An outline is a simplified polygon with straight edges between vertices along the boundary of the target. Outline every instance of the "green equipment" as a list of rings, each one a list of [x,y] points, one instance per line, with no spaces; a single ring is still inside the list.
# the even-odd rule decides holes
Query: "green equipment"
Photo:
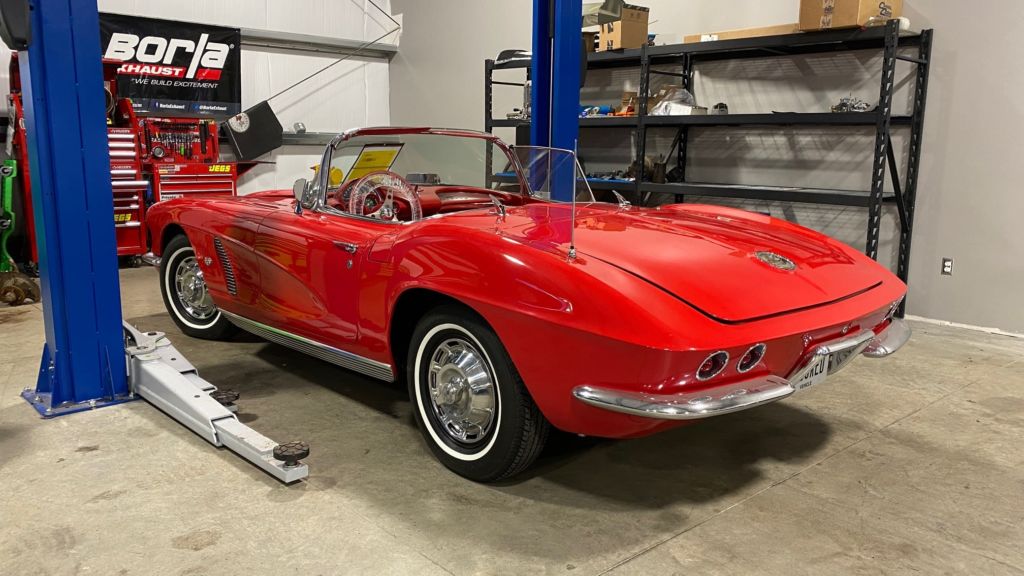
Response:
[[[7,249],[7,243],[9,238],[14,232],[16,221],[13,204],[13,185],[14,179],[17,175],[17,165],[15,160],[8,159],[0,167],[0,178],[2,178],[2,192],[0,192],[0,302],[4,302],[10,305],[19,305],[28,300],[39,302],[41,298],[38,286],[34,281],[20,272],[14,260],[10,255]]]
[[[17,271],[16,266],[7,249],[7,243],[8,239],[14,231],[16,221],[13,209],[13,182],[17,173],[16,162],[12,160],[5,160],[0,168],[0,177],[2,177],[2,196],[0,196],[0,273],[7,273]]]

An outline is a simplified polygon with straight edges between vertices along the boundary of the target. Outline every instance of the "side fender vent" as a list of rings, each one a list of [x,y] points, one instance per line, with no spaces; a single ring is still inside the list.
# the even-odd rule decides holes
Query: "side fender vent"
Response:
[[[236,280],[232,266],[226,250],[223,245],[220,237],[215,237],[213,241],[216,252],[224,273],[227,290],[231,295],[237,295],[237,285]]]

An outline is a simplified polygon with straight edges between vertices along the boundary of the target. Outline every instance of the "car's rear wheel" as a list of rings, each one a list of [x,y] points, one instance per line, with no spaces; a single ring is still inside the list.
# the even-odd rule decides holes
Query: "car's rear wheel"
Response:
[[[238,331],[224,316],[213,301],[208,290],[194,250],[185,235],[178,235],[171,240],[164,249],[161,261],[161,291],[165,305],[172,319],[182,332],[193,337],[216,340],[225,339]]]
[[[447,467],[458,474],[478,482],[493,482],[513,476],[528,467],[538,456],[547,438],[550,426],[530,396],[502,344],[485,322],[469,310],[455,306],[444,306],[436,309],[421,319],[413,333],[407,365],[409,387],[417,422],[434,455]]]

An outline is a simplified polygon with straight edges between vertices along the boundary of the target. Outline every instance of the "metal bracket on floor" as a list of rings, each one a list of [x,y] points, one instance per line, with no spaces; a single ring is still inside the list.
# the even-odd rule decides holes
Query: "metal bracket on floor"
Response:
[[[215,386],[200,377],[197,371],[161,332],[141,332],[125,322],[125,349],[129,380],[132,391],[193,431],[215,446],[225,446],[284,483],[294,482],[308,477],[308,466],[299,461],[309,455],[308,446],[300,442],[279,444],[241,423],[235,415],[237,394],[218,390]]]

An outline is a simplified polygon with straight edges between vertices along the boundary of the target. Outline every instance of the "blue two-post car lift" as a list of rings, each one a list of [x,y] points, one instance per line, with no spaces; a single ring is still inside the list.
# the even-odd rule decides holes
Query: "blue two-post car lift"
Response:
[[[160,332],[140,332],[122,320],[116,252],[108,140],[105,123],[97,0],[28,0],[30,33],[20,35],[28,46],[17,46],[23,87],[39,254],[46,339],[36,389],[27,388],[22,395],[42,416],[47,418],[124,402],[141,396],[218,447],[224,445],[286,483],[308,476],[308,467],[297,460],[309,451],[278,444],[239,422],[230,398],[215,399],[216,388],[198,376],[197,372]],[[2,17],[15,20],[25,11],[4,8]]]

